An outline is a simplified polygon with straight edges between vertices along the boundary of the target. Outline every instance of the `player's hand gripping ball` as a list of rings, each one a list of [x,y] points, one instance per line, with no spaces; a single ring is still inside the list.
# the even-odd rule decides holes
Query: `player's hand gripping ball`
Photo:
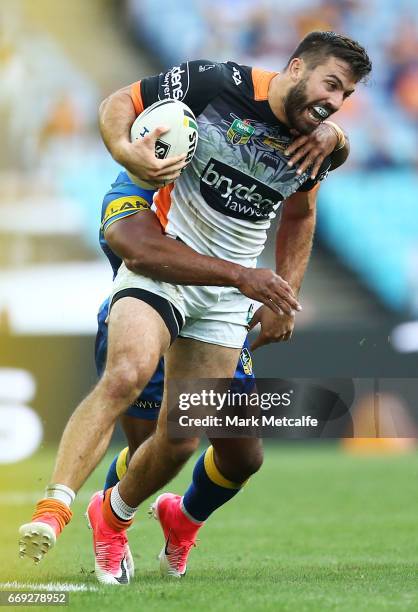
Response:
[[[186,154],[185,165],[189,164],[193,157],[196,150],[198,139],[198,129],[196,119],[190,108],[185,104],[179,101],[168,99],[156,102],[144,110],[135,120],[131,128],[131,142],[138,140],[150,134],[159,126],[167,126],[169,130],[156,139],[155,146],[155,155],[159,160],[180,155]],[[146,189],[151,189],[155,186],[150,183],[135,176],[128,171],[128,175],[133,182]]]

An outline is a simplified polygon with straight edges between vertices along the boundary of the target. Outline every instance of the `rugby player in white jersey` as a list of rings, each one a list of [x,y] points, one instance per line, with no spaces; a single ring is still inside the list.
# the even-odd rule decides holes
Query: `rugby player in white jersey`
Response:
[[[106,238],[113,251],[124,260],[115,277],[109,321],[109,342],[106,368],[101,381],[75,412],[64,433],[47,499],[40,500],[32,522],[22,527],[22,553],[39,559],[55,541],[55,537],[70,518],[69,502],[103,455],[118,416],[134,401],[151,377],[161,356],[165,355],[166,378],[232,378],[247,331],[247,318],[253,298],[264,303],[250,323],[261,322],[261,332],[254,346],[289,337],[293,328],[297,296],[309,257],[314,229],[317,184],[336,164],[328,157],[320,169],[298,172],[299,163],[289,166],[287,153],[294,139],[291,130],[306,136],[339,109],[359,81],[372,70],[365,50],[353,40],[333,33],[319,32],[308,35],[298,46],[282,73],[272,73],[231,63],[190,62],[158,76],[146,79],[112,95],[102,107],[101,124],[103,138],[114,158],[137,177],[159,184],[176,179],[175,183],[160,189],[152,206],[165,233],[181,241],[180,250],[190,247],[201,254],[192,265],[185,254],[170,261],[169,277],[158,252],[143,265],[136,255],[137,218],[117,219],[107,227]],[[119,584],[129,581],[129,552],[125,533],[139,504],[170,480],[197,447],[199,439],[178,440],[167,437],[166,403],[164,399],[155,431],[134,454],[121,482],[103,496],[99,493],[94,495],[87,511],[95,534],[96,574],[101,582]],[[257,439],[212,439],[212,445],[197,462],[190,487],[183,497],[164,493],[153,506],[167,541],[159,559],[164,572],[177,578],[185,574],[188,554],[204,521],[218,507],[233,497],[252,473],[258,470],[262,461],[262,446]],[[159,163],[151,153],[152,140],[129,143],[130,126],[141,109],[166,96],[181,99],[195,111],[199,126],[199,144],[193,161],[179,177],[182,164],[178,158],[173,165]],[[272,218],[282,208],[276,254],[277,274],[252,270],[264,244]],[[338,148],[344,144],[344,134],[337,130]]]

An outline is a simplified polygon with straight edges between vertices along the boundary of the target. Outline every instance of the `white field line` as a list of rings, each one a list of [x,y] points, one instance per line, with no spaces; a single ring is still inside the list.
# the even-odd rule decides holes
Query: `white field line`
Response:
[[[64,592],[62,591],[75,592],[98,591],[98,587],[91,585],[71,583],[50,582],[48,583],[24,583],[15,581],[0,583],[0,590],[22,590],[45,591],[51,591]]]

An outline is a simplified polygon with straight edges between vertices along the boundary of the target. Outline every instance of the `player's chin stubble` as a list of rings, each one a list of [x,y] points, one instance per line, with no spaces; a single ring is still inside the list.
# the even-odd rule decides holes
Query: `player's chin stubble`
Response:
[[[300,134],[310,134],[315,128],[315,126],[311,126],[300,120],[300,117],[303,112],[309,105],[306,93],[307,76],[296,85],[289,90],[284,100],[283,107],[290,127],[297,130]]]

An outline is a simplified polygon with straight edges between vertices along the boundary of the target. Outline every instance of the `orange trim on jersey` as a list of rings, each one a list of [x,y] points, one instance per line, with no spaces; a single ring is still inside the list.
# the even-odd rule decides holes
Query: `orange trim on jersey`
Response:
[[[141,89],[141,81],[137,81],[131,85],[130,91],[130,95],[135,109],[136,114],[138,115],[144,110],[144,106],[142,98]]]
[[[156,215],[164,229],[166,228],[168,219],[167,219],[169,210],[171,206],[171,192],[174,187],[174,182],[160,189],[154,197],[154,203],[156,207]]]
[[[259,101],[267,100],[268,96],[268,91],[271,80],[279,73],[276,72],[268,71],[258,68],[252,68],[252,79],[254,90],[254,100]]]

